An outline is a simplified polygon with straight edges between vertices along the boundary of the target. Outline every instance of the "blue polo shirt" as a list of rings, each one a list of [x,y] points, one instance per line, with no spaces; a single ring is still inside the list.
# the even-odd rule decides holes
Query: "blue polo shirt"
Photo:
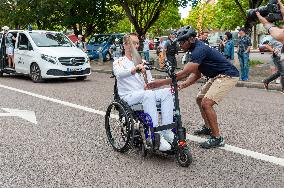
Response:
[[[195,44],[195,48],[192,50],[191,55],[191,62],[199,64],[198,70],[205,76],[211,78],[213,78],[220,74],[221,74],[233,77],[239,77],[239,72],[235,66],[227,61],[227,59],[219,52],[215,49],[210,47],[211,46],[206,45],[202,42],[197,40]]]

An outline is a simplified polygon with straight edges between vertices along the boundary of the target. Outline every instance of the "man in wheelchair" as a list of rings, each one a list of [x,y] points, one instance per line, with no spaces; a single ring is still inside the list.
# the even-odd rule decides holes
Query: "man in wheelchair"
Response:
[[[173,97],[171,93],[170,88],[159,89],[155,90],[145,90],[147,82],[152,80],[151,74],[149,70],[145,70],[144,64],[137,50],[139,46],[139,40],[136,33],[131,33],[124,36],[123,43],[125,51],[125,55],[117,59],[113,62],[113,70],[115,77],[116,75],[117,83],[118,93],[121,99],[127,102],[129,106],[141,103],[143,107],[144,112],[149,114],[152,118],[153,126],[155,127],[159,126],[158,121],[158,114],[156,104],[157,100],[161,102],[161,125],[167,125],[173,123],[173,112],[174,104]],[[171,143],[173,142],[174,136],[173,132],[170,130],[164,130],[155,135],[155,145],[158,139],[159,143],[159,151],[166,151],[171,149]]]

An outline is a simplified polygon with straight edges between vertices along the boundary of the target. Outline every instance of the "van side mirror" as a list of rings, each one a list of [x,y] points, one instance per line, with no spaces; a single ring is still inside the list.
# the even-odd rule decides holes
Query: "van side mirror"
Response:
[[[26,45],[19,45],[19,50],[28,50],[28,46]]]

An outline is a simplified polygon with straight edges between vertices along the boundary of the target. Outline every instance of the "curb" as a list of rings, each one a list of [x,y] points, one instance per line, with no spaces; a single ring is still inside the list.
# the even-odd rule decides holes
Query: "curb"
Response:
[[[251,88],[264,89],[263,83],[257,82],[238,81],[236,87],[242,87]],[[102,73],[111,74],[112,72],[112,70],[96,69],[92,69],[92,72]],[[269,84],[269,90],[281,90],[281,88],[280,84]],[[152,74],[153,78],[160,79],[166,78],[167,77],[166,75],[158,74]],[[198,83],[204,83],[204,80],[199,80]]]

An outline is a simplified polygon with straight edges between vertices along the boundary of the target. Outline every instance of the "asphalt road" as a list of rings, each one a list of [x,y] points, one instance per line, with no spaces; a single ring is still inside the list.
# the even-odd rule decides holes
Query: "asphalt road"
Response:
[[[1,98],[0,113],[3,113],[2,108],[11,108],[35,111],[38,124],[34,124],[18,117],[0,117],[0,187],[271,187],[276,188],[284,187],[284,136],[284,117],[283,112],[284,96],[276,91],[267,92],[261,89],[235,88],[216,109],[221,130],[227,145],[252,152],[252,156],[248,156],[237,150],[219,149],[204,150],[200,148],[197,142],[191,140],[190,145],[194,159],[193,163],[187,168],[179,167],[175,161],[174,157],[156,155],[142,159],[137,152],[121,154],[114,151],[107,142],[104,127],[104,120],[103,113],[112,99],[113,81],[108,74],[93,73],[86,81],[66,80],[57,80],[39,84],[32,83],[30,79],[22,76],[13,77],[7,76],[0,78],[0,94]],[[182,120],[189,134],[202,123],[200,114],[194,99],[201,85],[197,84],[180,92]],[[263,160],[260,154],[273,158],[272,162]]]

